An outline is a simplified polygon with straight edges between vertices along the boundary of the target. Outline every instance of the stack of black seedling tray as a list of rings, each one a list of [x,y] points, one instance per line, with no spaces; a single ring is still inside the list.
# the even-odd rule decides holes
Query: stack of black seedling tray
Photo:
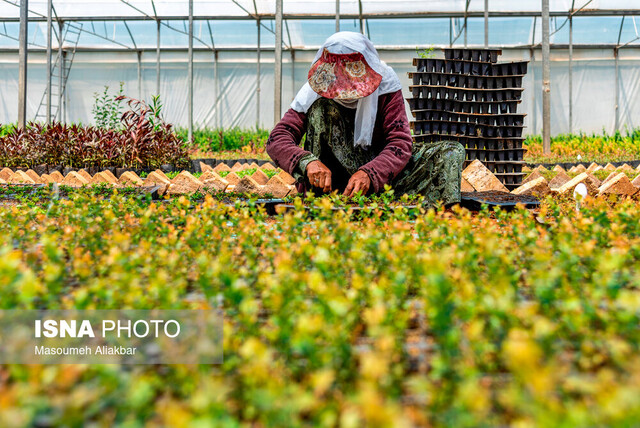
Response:
[[[444,49],[445,59],[425,58],[414,58],[414,65],[418,70],[408,74],[413,84],[409,87],[412,97],[408,101],[415,120],[411,123],[415,142],[431,142],[451,140],[460,142],[466,149],[465,167],[475,159],[481,160],[510,190],[521,185],[524,152],[522,135],[525,115],[517,113],[517,108],[522,99],[523,79],[527,71],[528,61],[501,63],[496,62],[502,50],[478,49],[457,49]]]

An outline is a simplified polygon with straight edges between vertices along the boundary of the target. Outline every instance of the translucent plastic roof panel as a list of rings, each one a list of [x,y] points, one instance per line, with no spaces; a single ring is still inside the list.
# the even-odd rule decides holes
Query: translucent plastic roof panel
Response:
[[[154,17],[161,17],[161,47],[179,49],[188,47],[187,25],[188,1],[184,0],[53,0],[56,16],[60,19],[81,24],[84,31],[79,42],[81,48],[139,49],[156,47],[157,26]],[[464,44],[464,36],[456,36],[462,27],[466,0],[362,0],[366,32],[377,46],[447,46],[453,38],[456,45]],[[262,19],[261,46],[269,48],[274,46],[274,0],[252,0],[194,0],[194,47],[254,49],[257,45],[255,10]],[[577,11],[586,5],[574,19],[574,44],[616,44],[619,36],[621,45],[630,42],[637,44],[640,9],[640,0],[575,0],[574,7]],[[540,0],[490,0],[489,38],[492,46],[515,46],[541,42],[541,20],[532,18],[531,14],[539,14]],[[318,47],[335,29],[335,0],[284,1],[285,24],[283,35],[285,47],[292,45],[297,49]],[[19,0],[0,0],[0,48],[17,49]],[[32,47],[44,47],[46,43],[44,18],[47,0],[30,0],[29,41]],[[567,14],[573,0],[551,0],[551,10],[557,14],[551,19],[552,44],[568,44]],[[484,43],[484,21],[481,14],[485,0],[470,0],[467,27],[468,45],[478,45]],[[341,0],[341,30],[360,31],[357,0]],[[623,15],[615,12],[626,9],[638,11],[627,16],[620,34]]]
[[[59,18],[97,19],[138,18],[157,16],[168,18],[182,18],[188,15],[188,0],[106,0],[54,0],[53,4]],[[464,14],[466,0],[405,0],[401,1],[379,0],[362,0],[363,14],[376,15],[439,14]],[[253,0],[194,0],[194,15],[204,17],[245,17],[255,12]],[[284,14],[301,16],[314,15],[330,16],[335,10],[335,0],[284,0]],[[498,13],[516,12],[521,13],[540,12],[541,0],[492,0],[489,4],[490,11]],[[640,8],[637,0],[592,0],[588,5],[586,10],[591,11],[605,10],[610,11],[636,9]],[[1,0],[0,5],[0,18],[19,18],[18,0]],[[256,0],[257,13],[261,15],[273,15],[275,11],[275,0]],[[29,7],[34,17],[46,16],[47,0],[30,0]],[[358,0],[341,0],[341,15],[359,15]],[[551,13],[565,13],[571,8],[572,0],[550,0]],[[484,0],[471,0],[468,10],[471,13],[482,13],[484,6]],[[575,0],[576,10],[586,4],[588,0]]]

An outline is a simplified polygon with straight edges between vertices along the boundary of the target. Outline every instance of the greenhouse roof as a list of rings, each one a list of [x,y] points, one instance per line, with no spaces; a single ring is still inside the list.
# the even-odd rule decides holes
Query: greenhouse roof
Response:
[[[59,19],[72,20],[150,19],[157,17],[163,19],[185,19],[188,15],[188,1],[148,0],[53,0],[56,15]],[[484,0],[406,0],[400,1],[378,0],[361,0],[362,12],[364,17],[413,16],[460,16],[464,15],[475,16],[482,15],[484,11]],[[275,0],[194,0],[194,18],[199,19],[224,19],[251,18],[257,16],[268,18],[275,14]],[[589,15],[607,15],[640,12],[637,0],[550,0],[550,10],[552,14],[565,15],[572,9],[577,10],[582,8],[581,13]],[[335,10],[336,0],[318,0],[304,1],[284,0],[284,17],[333,17]],[[540,15],[541,0],[491,0],[489,7],[492,15]],[[19,15],[17,7],[19,0],[1,0],[0,5],[0,17],[17,19]],[[359,1],[355,0],[340,0],[340,14],[346,17],[359,17]],[[46,16],[47,0],[30,0],[29,5],[32,18]]]
[[[360,31],[360,17],[366,28],[366,33],[378,47],[404,48],[427,45],[443,46],[463,43],[461,35],[465,20],[467,35],[472,44],[484,38],[484,0],[361,0],[361,7],[357,0],[340,0],[341,30]],[[81,30],[78,49],[123,49],[132,50],[151,49],[157,46],[157,20],[162,24],[161,49],[185,49],[188,45],[188,1],[144,0],[53,0],[54,20],[76,23]],[[567,18],[573,11],[573,44],[578,45],[618,46],[628,44],[637,45],[640,39],[635,15],[640,15],[640,2],[636,0],[550,0],[552,45],[568,44],[569,37]],[[199,49],[255,49],[257,45],[256,18],[261,19],[261,48],[274,47],[274,0],[194,0],[194,48]],[[490,0],[489,5],[489,41],[492,46],[528,46],[541,41],[540,0]],[[285,22],[284,37],[285,48],[316,49],[335,29],[336,0],[319,0],[305,1],[283,0]],[[17,49],[19,0],[0,0],[0,49]],[[47,0],[29,0],[29,42],[32,48],[45,48]]]

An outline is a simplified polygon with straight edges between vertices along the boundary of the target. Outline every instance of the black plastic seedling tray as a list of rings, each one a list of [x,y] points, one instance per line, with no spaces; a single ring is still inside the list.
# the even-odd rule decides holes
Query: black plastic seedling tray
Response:
[[[541,202],[536,198],[532,196],[515,195],[510,193],[491,191],[489,192],[462,192],[461,206],[474,211],[481,209],[483,205],[485,205],[492,209],[496,207],[507,210],[512,210],[519,204],[523,205],[526,208],[531,209],[538,208]]]
[[[421,98],[407,98],[411,111],[426,110],[438,110],[461,113],[479,114],[486,115],[509,114],[517,114],[517,106],[522,100],[502,101],[493,101],[481,102],[447,99]]]
[[[497,62],[497,58],[502,54],[502,50],[498,49],[471,49],[449,48],[443,48],[445,59],[450,60],[463,60],[474,61],[489,62],[493,63]]]
[[[524,75],[500,76],[482,76],[450,73],[428,72],[409,72],[408,75],[414,85],[437,85],[460,88],[473,89],[490,89],[513,88],[521,88]]]

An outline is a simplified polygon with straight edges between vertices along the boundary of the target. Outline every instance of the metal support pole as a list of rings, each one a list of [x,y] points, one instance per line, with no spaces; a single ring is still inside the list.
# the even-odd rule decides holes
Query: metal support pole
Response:
[[[58,110],[56,115],[58,122],[63,122],[63,95],[64,89],[63,84],[64,64],[63,37],[64,21],[58,21],[59,29],[59,36],[58,57],[59,61],[58,80]]]
[[[615,47],[614,51],[615,59],[615,118],[615,132],[619,131],[620,127],[620,81],[619,68],[619,49]]]
[[[188,59],[188,138],[189,142],[193,141],[193,0],[189,0],[189,30]]]
[[[340,0],[336,0],[336,32],[339,32],[340,30]]]
[[[362,2],[361,0],[358,0],[359,12],[359,17],[360,31],[363,35],[365,30],[364,25],[363,11]]]
[[[467,25],[468,19],[467,15],[468,11],[468,7],[470,2],[470,0],[468,0],[465,2],[464,21],[464,46],[466,49],[467,45]]]
[[[26,108],[27,86],[27,67],[28,21],[28,0],[22,0],[20,3],[20,17],[19,40],[19,76],[18,115],[18,128],[24,128],[26,123]]]
[[[484,47],[488,49],[489,43],[489,13],[488,8],[489,8],[488,4],[489,0],[485,0],[484,3]]]
[[[257,23],[257,72],[257,83],[256,96],[257,100],[256,105],[256,129],[260,129],[260,112],[261,78],[261,25],[259,17],[256,21]]]
[[[275,45],[275,65],[274,76],[275,80],[274,85],[274,124],[278,123],[281,117],[282,99],[282,48],[283,26],[283,0],[276,0]]]
[[[52,97],[51,93],[52,87],[52,0],[48,0],[47,9],[47,49],[46,53],[47,59],[47,86],[46,90],[47,94],[46,107],[46,123],[49,124],[51,123],[51,105]]]
[[[551,141],[550,134],[550,115],[550,44],[549,21],[549,0],[542,0],[542,55],[543,65],[542,69],[543,103],[543,154],[550,154],[550,145]]]
[[[573,132],[573,30],[572,13],[569,16],[569,73],[568,77],[569,95],[569,133],[572,134]]]
[[[536,100],[536,91],[531,91],[531,124],[532,132],[536,132],[537,127]],[[530,51],[530,62],[529,73],[531,77],[531,81],[535,84],[535,68],[534,64],[535,60],[535,52],[533,46],[533,42]],[[535,23],[534,26],[535,29]]]
[[[292,100],[295,98],[296,94],[295,72],[295,51],[292,47],[291,50],[291,76]]]
[[[160,95],[160,60],[161,52],[160,48],[161,44],[161,21],[157,19],[157,35],[156,58],[156,95]]]
[[[67,108],[68,101],[66,89],[67,80],[66,78],[62,80],[62,102],[61,106],[62,112],[63,123],[67,123]],[[65,70],[66,58],[66,52],[62,50],[61,65],[61,76]]]
[[[220,106],[221,104],[221,98],[219,80],[219,69],[218,65],[219,61],[219,52],[216,50],[214,50],[214,61],[215,59],[214,68],[214,79],[216,99],[216,127],[221,129],[222,125],[222,118]]]
[[[141,50],[137,51],[137,66],[138,88],[138,99],[142,101],[142,64],[141,60],[142,52]]]

